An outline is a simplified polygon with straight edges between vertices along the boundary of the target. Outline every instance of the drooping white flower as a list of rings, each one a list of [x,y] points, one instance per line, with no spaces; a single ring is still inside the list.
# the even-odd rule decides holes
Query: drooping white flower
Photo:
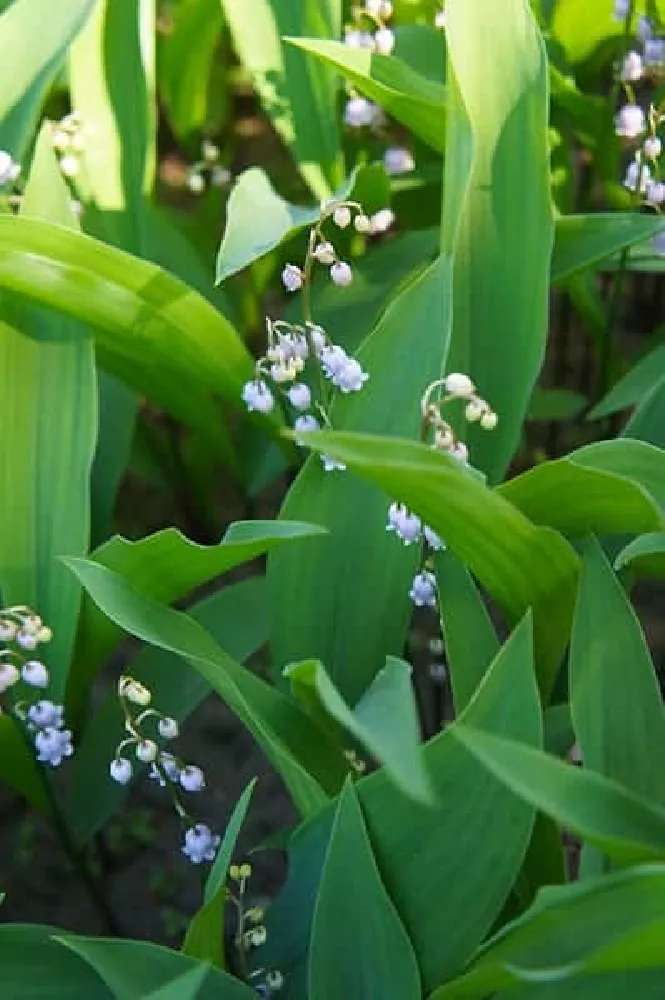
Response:
[[[625,82],[638,82],[642,77],[644,70],[644,65],[642,57],[638,52],[632,50],[627,52],[624,58],[621,70],[621,80]]]
[[[254,411],[266,414],[272,412],[274,405],[274,398],[267,384],[261,380],[255,380],[246,383],[243,389],[242,398],[250,412]]]
[[[4,693],[18,681],[20,676],[19,671],[13,663],[5,662],[0,661],[0,694]]]
[[[109,772],[112,780],[121,785],[127,785],[131,779],[133,771],[131,762],[127,758],[121,757],[117,757],[109,764]]]
[[[647,185],[646,194],[646,199],[650,204],[659,206],[665,203],[665,183],[656,181],[652,181]]]
[[[187,187],[191,193],[197,195],[202,193],[205,188],[205,180],[203,175],[197,170],[192,169],[187,173],[186,183]]]
[[[66,154],[60,158],[59,165],[64,176],[71,179],[78,175],[80,167],[80,162],[78,157],[72,154]]]
[[[135,751],[137,759],[144,763],[151,763],[155,761],[157,757],[159,749],[157,745],[153,740],[146,739],[136,743]]]
[[[300,268],[296,265],[287,263],[282,272],[282,282],[286,290],[291,293],[297,291],[302,287],[303,281],[303,274]]]
[[[644,111],[641,106],[634,104],[627,104],[620,109],[615,120],[615,131],[617,135],[630,140],[636,139],[646,131],[647,125],[646,117]]]
[[[329,455],[321,453],[320,458],[321,462],[325,472],[340,471],[346,471],[346,464]]]
[[[362,213],[359,213],[354,220],[354,226],[357,232],[362,233],[371,233],[371,219]]]
[[[354,49],[363,49],[374,50],[374,38],[371,32],[361,31],[357,29],[352,29],[348,28],[345,31],[344,42],[346,46]]]
[[[168,779],[173,782],[177,782],[180,774],[180,767],[174,755],[166,751],[161,751],[159,755],[159,762]]]
[[[0,150],[0,186],[4,185],[9,182],[16,180],[20,172],[20,166],[16,164],[11,155],[6,150]]]
[[[482,415],[480,419],[480,425],[483,430],[490,431],[495,429],[498,423],[498,416],[493,410],[486,410]]]
[[[294,430],[297,432],[305,432],[316,431],[320,429],[319,421],[312,414],[306,414],[297,417],[294,423]],[[301,439],[296,438],[295,440],[296,444],[302,447],[305,446],[305,442]]]
[[[415,575],[409,595],[416,606],[421,607],[427,606],[432,607],[436,607],[436,579],[433,573],[427,570],[423,570]]]
[[[333,264],[336,258],[336,255],[334,247],[330,242],[322,242],[317,245],[313,251],[313,255],[319,263],[327,265]]]
[[[179,781],[184,790],[191,792],[197,792],[202,790],[205,786],[205,777],[202,769],[195,765],[187,765],[179,771]]]
[[[279,969],[271,969],[266,974],[266,984],[270,990],[275,991],[281,990],[284,984],[284,977]]]
[[[17,623],[10,619],[0,619],[0,641],[5,642],[10,642],[15,638],[18,628]]]
[[[206,824],[198,823],[188,829],[185,833],[182,851],[193,864],[199,864],[205,861],[212,861],[220,842],[219,835],[214,834]]]
[[[330,276],[334,284],[341,287],[347,287],[353,282],[353,272],[349,264],[343,261],[338,261],[330,267]]]
[[[420,518],[415,514],[410,512],[405,505],[394,502],[390,507],[388,513],[388,522],[386,526],[386,531],[394,531],[397,535],[407,546],[420,540],[422,525]]]
[[[41,688],[47,688],[49,681],[49,673],[47,668],[41,661],[35,660],[28,660],[23,665],[21,669],[21,676],[24,682],[34,687]]]
[[[390,208],[385,208],[379,210],[371,216],[370,223],[370,230],[373,235],[383,234],[389,230],[395,221],[395,214]]]
[[[445,10],[441,10],[436,13],[434,25],[437,29],[445,30],[447,23],[447,18]]]
[[[352,128],[366,127],[372,125],[376,119],[376,106],[370,101],[363,97],[351,97],[347,102],[344,114],[344,120],[346,125]]]
[[[37,634],[22,627],[17,633],[15,639],[16,642],[23,650],[32,651],[36,649],[39,643],[39,639]]]
[[[321,351],[325,348],[327,341],[326,335],[324,329],[319,326],[311,326],[309,330],[309,335],[316,354],[320,355]]]
[[[149,705],[152,697],[151,692],[147,687],[140,682],[129,676],[124,675],[119,678],[118,685],[118,693],[119,697],[123,698],[140,707],[145,707]]]
[[[387,27],[383,27],[376,31],[374,37],[374,41],[377,52],[386,56],[391,54],[395,45],[395,36],[393,31]]]
[[[49,727],[62,728],[64,724],[64,709],[62,705],[54,703],[49,700],[39,700],[28,708],[27,713],[27,718],[32,725],[39,729]]]
[[[332,345],[328,346],[324,346],[320,352],[320,360],[325,377],[334,382],[348,362],[349,358],[344,349],[338,345]]]
[[[346,364],[339,373],[334,383],[343,393],[358,392],[363,388],[364,384],[369,378],[369,374],[364,372],[359,362],[353,358],[349,358]]]
[[[371,16],[376,17],[380,17],[380,12],[381,4],[382,0],[365,0],[365,9]]]
[[[660,157],[662,150],[662,144],[660,139],[656,136],[649,136],[644,142],[643,150],[646,157],[652,160],[656,160]]]
[[[211,163],[216,161],[220,155],[220,151],[216,144],[208,139],[204,139],[201,144],[201,154],[204,160]]]
[[[465,443],[459,440],[449,451],[449,454],[454,458],[464,464],[468,463],[469,454],[468,449]]]
[[[388,20],[392,17],[393,11],[393,5],[391,0],[380,0],[379,5],[379,9],[378,13],[380,17],[384,20]]]
[[[308,385],[304,383],[296,383],[288,390],[288,397],[292,406],[299,410],[305,410],[309,408],[311,404],[311,392]]]
[[[423,536],[428,546],[434,551],[441,551],[445,550],[446,546],[445,542],[440,537],[433,529],[426,525],[423,525]]]
[[[614,18],[619,21],[625,20],[630,12],[630,0],[615,0],[614,11]]]
[[[162,738],[170,740],[175,738],[178,736],[179,730],[177,720],[171,717],[163,717],[158,722],[158,730],[159,734]]]
[[[454,372],[447,375],[444,381],[444,386],[447,392],[452,395],[458,397],[466,397],[475,394],[475,385],[467,374]]]
[[[63,759],[73,755],[72,734],[69,730],[53,727],[47,727],[38,731],[35,736],[35,744],[38,760],[43,763],[47,763],[54,767],[59,766]]]
[[[661,38],[649,38],[644,43],[644,64],[650,69],[662,69],[665,64],[665,39]]]
[[[639,184],[639,189],[641,193],[645,193],[649,184],[653,178],[649,166],[634,159],[628,166],[625,178],[623,183],[626,188],[632,191],[636,191]]]
[[[333,221],[338,228],[345,229],[350,225],[352,216],[350,208],[346,205],[340,205],[333,211]]]
[[[387,173],[392,176],[397,176],[414,170],[415,166],[415,161],[410,151],[403,147],[390,147],[385,151],[383,159],[384,167]]]

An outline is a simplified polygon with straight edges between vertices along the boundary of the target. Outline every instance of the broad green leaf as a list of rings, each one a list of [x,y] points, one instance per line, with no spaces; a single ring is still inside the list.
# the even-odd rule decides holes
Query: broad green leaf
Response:
[[[107,987],[102,979],[82,960],[53,939],[53,935],[58,933],[56,928],[36,924],[4,923],[0,925],[0,966],[2,970],[2,983],[4,995],[13,1000],[72,1000],[72,985],[87,1000],[113,1000],[114,995]]]
[[[459,557],[494,598],[512,621],[517,621],[528,608],[533,608],[538,670],[541,687],[548,697],[566,643],[572,618],[578,560],[572,549],[558,533],[532,524],[521,512],[498,493],[487,488],[478,476],[454,459],[416,442],[367,435],[317,432],[305,435],[307,444],[346,463],[348,467],[412,509],[445,540],[453,553]]]
[[[639,404],[665,377],[665,345],[660,345],[643,357],[614,385],[610,391],[589,413],[589,419],[598,419]]]
[[[232,191],[228,202],[226,227],[217,258],[216,281],[221,282],[277,247],[290,236],[302,229],[313,225],[320,218],[321,204],[305,207],[290,203],[276,192],[264,171],[257,167],[252,167],[241,174]],[[344,186],[335,193],[335,200],[344,200],[350,197],[358,198],[362,190],[368,190],[375,199],[378,195],[382,208],[390,198],[386,175],[382,167],[373,164],[355,171]]]
[[[453,728],[454,736],[482,762],[488,770],[516,794],[601,850],[613,860],[622,865],[665,858],[665,812],[617,783],[591,771],[582,770],[539,751],[470,726],[459,724]]]
[[[142,257],[147,257],[145,201],[152,188],[155,169],[156,120],[154,48],[155,30],[155,0],[101,0],[69,53],[69,81],[72,103],[82,120],[87,138],[77,181],[77,193],[84,203],[83,224],[88,233]],[[99,437],[92,478],[93,523],[97,538],[109,533],[114,501],[129,458],[137,410],[136,395],[105,373],[98,383],[100,419]]]
[[[342,13],[340,0],[319,0],[315,3],[294,3],[290,0],[255,0],[250,6],[242,0],[220,0],[240,61],[251,73],[256,91],[278,134],[291,150],[301,174],[316,198],[327,198],[341,182],[344,170],[340,144],[337,98],[339,87],[337,76],[281,41],[287,35],[312,35],[323,38],[340,37]]]
[[[499,649],[500,645],[486,607],[470,574],[464,565],[452,552],[444,551],[436,556],[434,561],[438,587],[440,611],[446,651],[446,659],[450,672],[455,710],[457,714],[461,713],[473,696]]]
[[[38,220],[0,216],[0,286],[31,302],[51,308],[88,324],[93,329],[100,365],[193,427],[199,428],[214,443],[220,442],[216,427],[221,419],[212,399],[217,395],[238,406],[243,384],[253,370],[252,359],[233,328],[209,302],[158,267],[90,238]]]
[[[201,964],[192,967],[169,982],[148,994],[144,994],[142,1000],[194,1000],[201,995],[201,987],[208,974],[209,966],[205,964]]]
[[[520,440],[523,422],[544,355],[548,322],[548,283],[554,231],[549,170],[547,62],[543,42],[527,0],[510,0],[489,5],[483,0],[451,0],[446,4],[448,57],[448,129],[470,131],[473,138],[473,155],[454,264],[453,323],[448,369],[468,373],[499,416],[499,425],[492,435],[471,427],[468,434],[473,462],[495,482],[501,478]],[[443,200],[456,194],[446,190]]]
[[[613,441],[603,441],[582,447],[573,453],[576,464],[606,472],[629,479],[638,484],[658,503],[662,511],[665,511],[665,451],[661,448],[645,442],[634,440],[629,436]]]
[[[517,920],[505,927],[480,950],[478,957],[461,977],[435,991],[430,1000],[481,1000],[499,989],[508,991],[529,983],[567,983],[598,972],[660,967],[665,966],[665,954],[662,947],[665,925],[662,910],[662,896],[665,885],[665,868],[660,865],[646,865],[605,877],[588,880],[561,888],[543,890],[530,910]],[[589,980],[590,995],[594,998],[593,980]]]
[[[101,979],[110,989],[115,1000],[136,1000],[167,986],[175,979],[198,967],[198,963],[188,957],[164,947],[140,941],[80,937],[62,933],[55,939],[73,954],[82,959]],[[208,967],[208,973],[195,995],[198,1000],[249,1000],[256,995],[248,986],[219,969]]]
[[[385,1000],[419,1000],[422,996],[418,965],[407,933],[383,884],[373,853],[356,793],[349,778],[339,798],[315,904],[309,953],[308,996],[311,1000],[365,1000],[369,996],[379,995]],[[349,886],[351,880],[356,898],[353,906],[349,906]]]
[[[229,893],[226,886],[229,865],[234,851],[239,833],[250,803],[257,779],[252,779],[241,795],[226,826],[224,836],[204,888],[204,902],[190,922],[182,948],[183,953],[200,960],[204,960],[225,968],[224,943],[224,928],[225,906]]]
[[[313,38],[287,38],[287,42],[342,73],[365,96],[375,101],[387,112],[439,153],[444,151],[444,132],[445,88],[417,72],[394,55],[386,56],[364,49],[351,48],[340,42]]]
[[[665,448],[665,377],[663,377],[646,396],[636,409],[623,429],[621,437],[636,439],[656,446],[660,448]]]
[[[381,771],[358,781],[356,788],[381,877],[416,951],[425,993],[461,970],[496,919],[518,874],[531,832],[534,814],[490,777],[456,741],[450,727],[422,747],[423,762],[433,780],[435,804],[432,808],[408,800]],[[295,989],[286,996],[300,998],[296,985],[302,982],[314,902],[332,822],[330,807],[301,829],[295,837],[297,867],[289,878],[283,899],[278,897],[268,918],[269,930],[264,959],[280,968]],[[541,740],[541,716],[533,672],[531,626],[527,617],[500,651],[463,716],[469,722],[538,746]],[[510,687],[511,698],[504,697]],[[296,911],[297,919],[288,919]]]
[[[544,747],[547,752],[559,757],[564,757],[572,747],[575,741],[575,737],[572,726],[570,707],[568,703],[561,703],[548,707],[544,713]]]
[[[615,561],[615,569],[619,570],[627,567],[638,576],[657,577],[665,576],[665,532],[642,535],[630,543],[620,552]]]
[[[95,0],[58,0],[57,5],[50,0],[15,0],[0,16],[0,65],[2,69],[2,96],[0,100],[0,147],[9,151],[17,158],[23,157],[38,119],[42,101],[66,54],[68,47],[94,9]]]
[[[161,39],[159,67],[160,97],[175,135],[182,140],[187,139],[193,133],[204,129],[208,122],[209,91],[214,60],[220,41],[223,19],[219,0],[188,0],[178,5],[173,14],[174,22],[170,31]]]
[[[84,330],[65,316],[49,315],[14,300],[5,301],[0,328],[0,378],[5,388],[0,423],[0,508],[3,512],[3,529],[0,544],[0,582],[4,604],[30,605],[53,630],[54,637],[44,655],[51,674],[49,697],[60,701],[64,692],[76,630],[80,601],[79,588],[58,560],[61,555],[83,556],[88,550],[89,520],[89,479],[96,438],[96,389],[93,347]],[[79,237],[63,228],[72,224],[68,190],[57,167],[46,128],[41,133],[21,208],[24,213],[49,218],[74,240]],[[44,330],[47,339],[37,339]]]
[[[197,587],[287,542],[302,540],[323,533],[316,525],[282,521],[248,521],[232,523],[219,544],[207,546],[194,543],[175,528],[168,528],[135,542],[116,535],[90,555],[94,561],[120,574],[143,594],[167,604],[183,598]],[[84,597],[79,625],[75,665],[72,671],[69,695],[77,710],[81,707],[92,679],[101,668],[120,639],[122,630],[99,609],[89,597]]]
[[[72,763],[71,793],[68,800],[69,825],[78,843],[87,843],[93,836],[124,803],[130,787],[118,785],[109,778],[109,764],[123,735],[124,718],[115,687],[92,714],[87,714],[77,753]],[[269,616],[264,578],[254,577],[223,589],[195,604],[188,612],[237,661],[243,663],[267,641],[269,633]],[[145,647],[123,668],[152,691],[154,701],[164,713],[173,716],[180,724],[211,692],[211,686],[197,671],[185,670],[179,656],[154,647]],[[136,769],[139,774],[146,769],[136,763]]]
[[[280,518],[299,518],[306,509],[307,517],[328,528],[329,536],[304,543],[299,552],[271,554],[267,567],[274,607],[273,650],[275,667],[312,658],[324,663],[333,683],[347,703],[354,704],[386,662],[386,655],[401,655],[412,610],[408,592],[419,554],[385,531],[391,496],[341,473],[325,473],[317,456],[313,456],[300,472],[281,509]],[[427,383],[440,375],[449,335],[451,259],[441,257],[395,299],[358,353],[358,359],[371,378],[365,391],[335,400],[332,418],[334,426],[417,435],[420,424],[420,400]],[[375,609],[390,608],[390,613],[367,613],[368,594]],[[404,365],[404,357],[417,357],[417,363]]]
[[[420,751],[420,730],[411,677],[413,668],[405,661],[389,656],[384,667],[377,673],[369,687],[352,710],[337,691],[321,662],[312,660],[288,666],[283,673],[292,683],[306,686],[320,703],[324,712],[335,720],[369,752],[385,769],[386,773],[406,796],[428,803],[431,799],[430,781],[424,769]]]
[[[186,615],[162,605],[133,588],[123,577],[91,561],[70,559],[67,564],[98,606],[124,630],[155,646],[180,655],[201,674],[252,734],[284,780],[298,809],[306,816],[326,803],[326,795],[338,790],[346,770],[345,762],[337,750],[303,712],[292,702],[259,678],[243,668],[215,643],[209,633]]]
[[[653,449],[647,454],[637,442],[616,442],[601,442],[602,452],[594,462],[594,453],[599,446],[592,445],[564,458],[541,464],[498,487],[497,492],[520,510],[535,523],[548,525],[567,535],[577,536],[594,532],[599,534],[632,533],[657,530],[665,521],[658,499],[648,491],[652,481],[665,474],[665,454]]]
[[[597,542],[591,540],[586,547],[573,628],[569,661],[570,681],[570,699],[573,723],[585,767],[614,779],[656,805],[665,806],[665,773],[652,763],[665,756],[665,717],[660,690],[646,641],[637,616]]]
[[[624,31],[624,26],[622,21],[613,17],[613,3],[607,3],[603,0],[587,0],[581,5],[574,0],[556,0],[550,25],[551,32],[557,41],[563,48],[568,61],[573,64],[580,63],[589,58],[600,44],[611,38],[620,38]]]
[[[436,83],[443,84],[445,80],[445,56],[446,45],[444,32],[430,24],[404,24],[401,15],[398,11],[394,28],[395,44],[393,55],[419,74]]]
[[[556,218],[555,239],[551,267],[551,280],[556,283],[584,269],[589,268],[611,257],[618,251],[639,242],[656,234],[664,228],[663,219],[658,216],[633,213],[616,213],[608,214],[599,213],[587,215],[573,215]]]

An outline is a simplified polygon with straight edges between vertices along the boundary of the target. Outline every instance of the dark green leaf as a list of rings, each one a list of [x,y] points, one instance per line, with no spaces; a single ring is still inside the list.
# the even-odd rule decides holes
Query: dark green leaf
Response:
[[[430,780],[424,769],[420,748],[420,735],[417,710],[411,680],[412,668],[407,662],[394,657],[388,657],[385,666],[375,676],[370,686],[351,711],[331,681],[322,664],[316,660],[288,666],[284,672],[292,683],[306,685],[320,702],[324,711],[343,727],[385,768],[387,774],[406,795],[420,801],[429,802],[431,798]]]
[[[420,1000],[422,995],[418,965],[407,933],[381,880],[353,785],[349,778],[340,796],[326,855],[315,905],[309,954],[308,993],[309,1000],[365,1000],[370,996],[380,995],[385,1000]],[[349,906],[349,881],[354,885],[355,905]]]
[[[665,858],[665,812],[615,782],[513,741],[504,739],[465,725],[457,724],[453,730],[455,737],[481,761],[487,769],[515,793],[600,849],[621,865]]]
[[[579,271],[604,261],[620,250],[656,234],[664,228],[663,220],[658,216],[642,215],[635,213],[599,214],[558,217],[556,221],[555,240],[551,266],[551,280],[556,283]]]
[[[113,1000],[113,995],[98,975],[82,960],[53,939],[56,928],[34,924],[17,924],[3,923],[0,927],[0,963],[3,992],[9,1000],[72,1000],[72,990],[88,1000]]]
[[[615,562],[615,568],[618,570],[628,566],[634,574],[650,577],[658,577],[665,576],[665,532],[643,535],[627,545],[618,555]]]
[[[665,376],[665,345],[661,345],[639,360],[628,372],[592,410],[589,414],[589,419],[598,419],[640,403],[644,398]]]

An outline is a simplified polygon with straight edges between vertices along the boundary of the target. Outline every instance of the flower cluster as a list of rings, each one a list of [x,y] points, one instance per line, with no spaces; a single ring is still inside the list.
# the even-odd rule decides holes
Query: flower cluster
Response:
[[[187,764],[160,746],[158,741],[171,741],[180,734],[177,721],[151,707],[152,693],[147,687],[132,677],[124,675],[119,678],[117,691],[124,716],[126,737],[118,744],[114,757],[109,766],[110,777],[118,784],[127,785],[133,776],[133,762],[127,754],[131,749],[138,764],[150,764],[149,779],[169,789],[176,811],[185,827],[182,851],[194,865],[213,860],[221,839],[206,824],[193,821],[181,800],[182,791],[193,793],[201,791],[205,786],[205,777],[201,768],[193,764]],[[152,733],[145,730],[148,723],[153,727]]]
[[[388,26],[393,14],[393,5],[391,0],[365,0],[364,7],[353,7],[354,24],[345,28],[344,42],[349,48],[364,49],[384,55],[391,55],[395,45],[395,37],[393,32]]]
[[[468,450],[465,444],[457,438],[450,424],[443,419],[442,412],[443,406],[456,400],[463,401],[465,419],[471,423],[478,422],[484,430],[493,430],[498,422],[498,417],[485,400],[478,396],[474,384],[466,374],[452,373],[431,384],[424,394],[421,404],[423,441],[427,438],[429,431],[433,429],[433,447],[450,455],[464,464],[468,463]],[[432,555],[445,549],[446,545],[436,532],[403,504],[393,502],[389,508],[386,530],[393,533],[407,546],[416,543],[424,543],[420,568],[413,579],[409,595],[416,607],[435,607],[437,603],[436,579],[431,567]]]
[[[73,111],[58,122],[51,122],[51,139],[53,147],[58,155],[60,169],[65,177],[72,179],[78,175],[80,170],[80,158],[85,149],[85,131],[79,114]]]
[[[201,145],[201,159],[192,165],[188,170],[186,183],[189,190],[192,194],[201,194],[205,190],[207,181],[214,187],[223,187],[231,181],[231,172],[220,163],[220,149],[210,140],[204,139]]]
[[[10,701],[10,695],[22,684],[28,689],[46,690],[49,683],[49,673],[45,664],[35,657],[25,658],[23,651],[34,652],[38,646],[49,642],[52,637],[51,629],[29,608],[20,606],[4,609],[0,614],[0,640],[4,648],[0,649],[0,696],[9,710],[23,726],[33,742],[38,762],[57,768],[64,759],[73,755],[72,732],[65,728],[64,707],[47,699],[32,700],[28,697]]]
[[[228,898],[237,910],[237,923],[234,941],[242,970],[258,995],[269,998],[281,990],[284,984],[284,977],[278,969],[270,969],[259,967],[250,972],[248,968],[247,956],[249,952],[264,945],[267,939],[267,929],[263,923],[264,911],[260,906],[246,906],[246,896],[247,884],[252,874],[252,866],[246,862],[240,865],[232,864],[229,868],[229,878],[232,885],[228,886]]]
[[[665,77],[665,38],[657,35],[651,22],[645,16],[638,20],[634,47],[625,53],[618,71],[618,76],[627,101],[618,110],[615,120],[615,132],[631,151],[632,158],[628,164],[623,182],[624,187],[637,195],[640,202],[660,213],[665,202],[665,183],[661,166],[662,140],[659,133],[665,120],[662,108],[649,103],[647,112],[637,96],[635,88],[639,86],[657,86]],[[615,6],[615,17],[623,21],[630,15],[631,3],[617,2]],[[660,233],[654,240],[654,249],[661,254],[665,249],[665,237]]]
[[[323,205],[319,219],[310,232],[307,252],[303,266],[287,263],[282,272],[282,282],[287,292],[294,293],[303,290],[304,324],[267,320],[267,345],[265,354],[257,360],[255,377],[244,386],[242,397],[249,411],[268,414],[274,410],[277,396],[289,414],[295,431],[304,433],[330,425],[329,411],[332,391],[336,390],[344,395],[361,391],[369,377],[357,359],[349,355],[343,347],[331,341],[323,328],[312,321],[309,315],[309,291],[314,268],[318,266],[326,268],[333,283],[340,287],[347,287],[353,280],[353,268],[345,261],[340,259],[334,245],[324,232],[323,226],[329,221],[341,230],[353,225],[357,232],[385,231],[394,219],[391,209],[384,209],[369,218],[357,203],[344,202]],[[345,465],[326,455],[320,455],[324,471],[343,470]]]

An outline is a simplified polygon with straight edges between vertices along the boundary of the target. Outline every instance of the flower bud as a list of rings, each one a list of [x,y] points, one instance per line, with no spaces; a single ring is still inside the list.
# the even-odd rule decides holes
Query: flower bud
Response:
[[[451,373],[444,379],[444,386],[447,392],[454,396],[461,397],[471,396],[475,391],[475,386],[471,379],[466,374],[458,373]]]
[[[333,246],[330,242],[324,242],[317,245],[313,253],[313,255],[319,263],[326,265],[330,265],[334,263],[336,256],[335,250]]]
[[[292,264],[287,264],[282,271],[282,281],[286,290],[291,293],[297,291],[302,287],[303,281],[303,274],[300,268]]]
[[[109,772],[112,779],[118,784],[125,785],[132,779],[132,767],[131,763],[127,758],[121,757],[117,757],[109,764]]]
[[[492,411],[487,411],[480,417],[480,425],[482,429],[490,431],[496,427],[498,423],[498,415]]]
[[[340,205],[333,211],[333,221],[338,227],[343,229],[348,227],[351,222],[351,211],[349,207],[345,205]]]
[[[361,213],[355,216],[354,227],[358,233],[370,233],[372,228],[371,222],[370,218]]]
[[[149,739],[138,742],[136,746],[135,751],[137,759],[138,759],[144,763],[151,763],[156,760],[158,753],[158,746],[154,741]]]
[[[353,273],[349,264],[343,261],[339,261],[330,267],[330,276],[334,284],[335,284],[341,287],[346,287],[350,285],[353,279]]]

